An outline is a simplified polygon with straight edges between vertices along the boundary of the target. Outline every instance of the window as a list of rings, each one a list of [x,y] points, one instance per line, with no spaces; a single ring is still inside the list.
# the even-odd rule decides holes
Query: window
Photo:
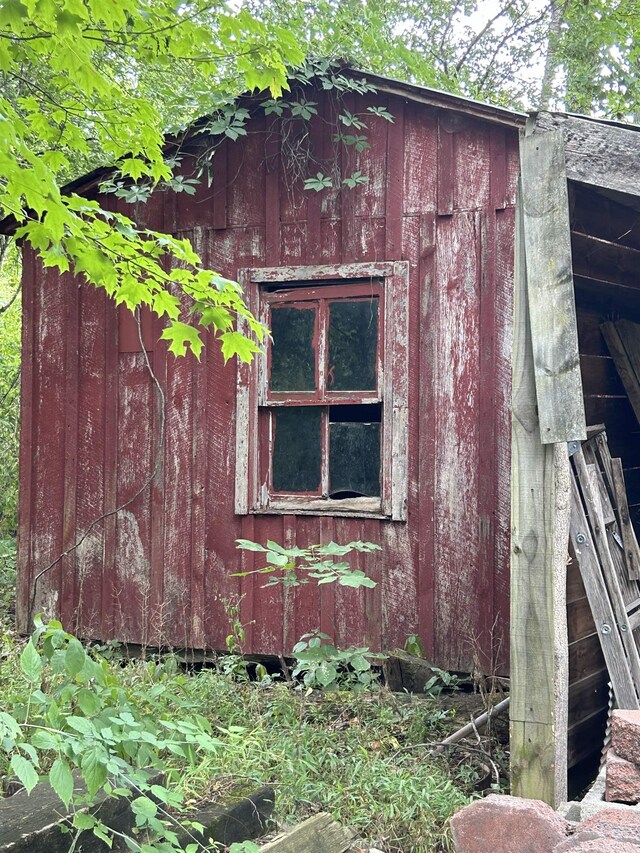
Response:
[[[236,479],[236,512],[260,512],[379,516],[403,520],[406,516],[407,295],[408,263],[244,270],[240,276],[252,311],[270,328],[273,336],[263,356],[239,368]]]

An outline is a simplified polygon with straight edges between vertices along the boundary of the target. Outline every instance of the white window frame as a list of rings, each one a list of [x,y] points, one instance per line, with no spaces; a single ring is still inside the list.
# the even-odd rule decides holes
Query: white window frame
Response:
[[[335,500],[305,496],[270,496],[267,482],[260,483],[259,407],[267,402],[267,350],[255,356],[250,365],[238,362],[236,425],[235,511],[237,515],[256,514],[289,514],[384,518],[406,522],[407,512],[408,427],[408,348],[409,262],[392,262],[240,269],[238,275],[248,306],[254,315],[266,324],[268,307],[260,289],[269,284],[303,283],[317,286],[362,283],[372,279],[382,284],[384,335],[381,384],[382,412],[381,471],[381,497],[363,497]]]

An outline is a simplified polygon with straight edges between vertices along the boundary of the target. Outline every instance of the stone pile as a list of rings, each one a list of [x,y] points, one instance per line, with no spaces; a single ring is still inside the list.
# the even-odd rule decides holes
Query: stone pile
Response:
[[[549,806],[540,801],[493,794],[466,807],[451,818],[451,824],[456,853],[640,853],[640,813],[634,809],[627,812],[614,808],[605,808],[578,824],[573,824],[563,818]]]

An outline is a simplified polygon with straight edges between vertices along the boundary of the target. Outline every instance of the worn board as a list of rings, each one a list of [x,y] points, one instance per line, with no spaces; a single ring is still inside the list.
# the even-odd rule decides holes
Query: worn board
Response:
[[[535,120],[536,135],[553,129],[562,133],[565,142],[567,178],[601,189],[640,196],[640,141],[639,128],[627,127],[580,117],[539,112]]]
[[[521,136],[520,143],[522,183],[524,249],[526,261],[528,302],[541,439],[546,444],[587,438],[580,367],[572,270],[568,198],[562,134],[557,130],[546,134]]]
[[[521,210],[516,235],[516,274],[514,322],[511,516],[512,522],[511,572],[511,758],[512,792],[519,796],[540,798],[555,806],[566,797],[567,763],[565,740],[559,733],[566,729],[568,671],[566,633],[566,563],[569,517],[569,471],[566,445],[545,445],[541,441],[536,405],[533,352],[526,295],[527,283],[523,241],[523,218]]]

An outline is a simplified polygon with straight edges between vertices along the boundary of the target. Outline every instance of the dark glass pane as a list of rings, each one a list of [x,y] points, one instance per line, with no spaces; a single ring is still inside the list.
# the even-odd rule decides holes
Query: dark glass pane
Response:
[[[330,422],[329,429],[330,450],[329,463],[330,497],[335,499],[362,496],[380,496],[380,422]]]
[[[274,392],[314,391],[316,386],[315,378],[316,374],[315,326],[316,308],[303,308],[273,306],[271,314],[271,331],[272,335],[270,389]]]
[[[378,299],[334,302],[329,304],[329,349],[327,387],[328,391],[375,390],[377,386],[376,377],[376,365],[378,330]]]
[[[317,407],[287,407],[276,409],[274,413],[275,427],[275,437],[273,455],[273,487],[276,492],[319,492],[321,476],[321,409]]]

